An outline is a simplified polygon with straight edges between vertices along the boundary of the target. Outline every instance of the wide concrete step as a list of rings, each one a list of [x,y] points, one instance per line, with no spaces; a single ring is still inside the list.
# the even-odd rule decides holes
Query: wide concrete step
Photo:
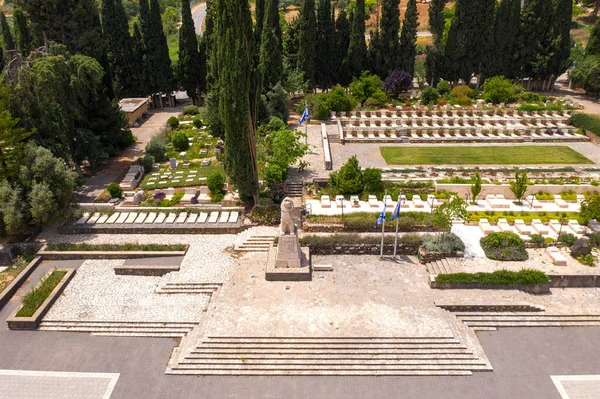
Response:
[[[269,366],[281,365],[289,366],[293,365],[302,366],[345,366],[352,365],[371,366],[375,365],[390,366],[400,365],[423,366],[455,366],[459,365],[464,366],[486,366],[486,362],[476,359],[462,359],[458,360],[454,359],[389,359],[317,359],[250,359],[243,357],[236,359],[184,359],[179,362],[179,365],[187,365],[192,364],[196,365],[217,366],[222,366],[241,365],[245,366],[254,365],[262,365]]]
[[[41,327],[61,326],[65,327],[69,326],[90,327],[119,327],[130,328],[134,327],[145,328],[161,328],[165,327],[169,328],[174,327],[189,328],[193,328],[199,323],[193,322],[146,322],[124,321],[106,322],[108,321],[61,321],[53,320],[51,321],[42,321],[40,324]]]
[[[174,369],[216,370],[267,370],[265,371],[274,370],[280,371],[287,370],[320,370],[324,371],[345,370],[442,370],[465,370],[469,371],[478,370],[489,370],[488,364],[400,364],[396,365],[384,364],[353,364],[347,365],[333,364],[329,365],[305,364],[184,364],[180,363]]]
[[[225,375],[248,376],[263,376],[267,375],[271,376],[278,375],[327,376],[468,376],[473,374],[470,370],[239,370],[231,371],[233,370],[187,369],[182,369],[174,368],[166,373],[168,374],[181,375]]]
[[[395,353],[369,353],[357,354],[353,353],[341,354],[317,354],[277,353],[257,354],[253,353],[249,354],[245,353],[207,353],[203,354],[190,354],[183,357],[186,359],[213,359],[217,360],[232,359],[240,359],[241,356],[246,359],[290,359],[292,355],[294,359],[319,360],[351,359],[356,360],[389,359],[395,360],[404,359],[441,359],[452,360],[479,359],[472,353],[464,353],[444,354],[446,353],[419,354],[407,353],[409,354]]]
[[[467,322],[466,325],[470,327],[567,327],[590,326],[600,326],[600,321],[593,321],[584,322],[586,321],[576,322],[546,322],[538,321],[540,322],[530,321],[517,322],[503,321],[490,321],[478,322]]]
[[[253,349],[323,349],[321,350],[336,349],[365,350],[392,349],[437,349],[450,348],[461,349],[466,347],[459,342],[451,343],[374,343],[371,344],[363,343],[291,343],[287,344],[283,343],[237,343],[227,343],[223,344],[219,343],[205,342],[198,348],[215,349],[236,349],[240,350]]]
[[[586,316],[568,315],[533,315],[516,316],[510,315],[505,315],[465,316],[459,316],[459,320],[466,321],[476,320],[479,321],[491,320],[500,321],[600,321],[600,316],[590,315]]]
[[[103,332],[110,333],[114,332],[121,333],[162,333],[185,334],[191,330],[191,329],[160,328],[123,328],[101,327],[40,327],[39,330],[46,331],[64,331],[98,333]]]
[[[388,354],[393,355],[405,355],[409,354],[422,355],[455,354],[473,354],[466,348],[426,348],[428,349],[416,348],[391,349],[373,348],[343,349],[326,348],[306,349],[263,348],[259,349],[234,349],[230,348],[220,349],[199,347],[191,351],[191,355],[200,355],[213,354],[217,355],[224,354],[247,355],[255,354],[256,355],[270,355],[274,354],[289,355],[322,355],[326,356],[333,355],[370,355],[379,354],[384,355]]]
[[[121,332],[96,332],[90,334],[96,336],[100,336],[123,337],[133,337],[154,338],[181,338],[185,337],[187,333],[150,333],[128,332],[123,333]]]
[[[415,343],[413,344],[432,343],[447,343],[458,344],[461,342],[452,337],[389,337],[371,338],[349,337],[340,337],[336,338],[326,337],[295,337],[291,338],[271,337],[217,337],[209,336],[202,343],[228,343],[241,344],[256,343],[283,344],[287,345],[292,344],[345,344],[352,343],[369,345],[376,344]]]
[[[168,282],[163,286],[176,287],[188,286],[201,287],[213,288],[217,289],[222,286],[222,283],[214,283],[194,282]]]
[[[593,317],[600,318],[600,315],[590,314],[551,314],[540,312],[453,312],[454,315],[458,317],[469,316],[491,316],[495,317],[506,316],[524,316],[528,317],[533,316],[539,316],[546,317],[550,316],[555,317]]]

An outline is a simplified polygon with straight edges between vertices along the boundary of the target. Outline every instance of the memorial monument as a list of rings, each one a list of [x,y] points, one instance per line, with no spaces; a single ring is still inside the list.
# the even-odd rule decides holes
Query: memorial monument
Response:
[[[287,197],[282,201],[281,208],[281,223],[277,247],[270,248],[267,264],[266,279],[270,281],[311,281],[310,253],[308,248],[301,248],[297,232],[297,227],[294,222],[293,216],[294,206],[293,201]]]

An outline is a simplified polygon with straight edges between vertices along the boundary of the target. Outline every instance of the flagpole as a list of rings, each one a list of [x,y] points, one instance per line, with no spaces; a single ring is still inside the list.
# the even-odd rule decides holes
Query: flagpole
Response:
[[[384,238],[385,222],[386,205],[385,200],[385,195],[387,195],[388,194],[384,194],[384,197],[382,215],[384,216],[382,222],[382,233],[381,242],[380,259],[383,259]]]
[[[399,225],[399,216],[401,209],[401,202],[402,192],[399,192],[398,203],[399,208],[398,209],[398,216],[396,219],[396,229],[395,233],[394,246],[393,259],[396,260],[397,246],[398,233]]]
[[[306,121],[305,130],[305,145],[308,145],[308,121]],[[307,100],[305,100],[305,110],[307,110],[308,109]]]

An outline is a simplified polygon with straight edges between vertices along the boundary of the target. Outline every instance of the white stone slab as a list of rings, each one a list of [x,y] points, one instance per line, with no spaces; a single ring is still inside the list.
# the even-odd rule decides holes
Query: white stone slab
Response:
[[[187,212],[181,212],[177,218],[176,223],[184,223],[187,217]]]
[[[220,223],[226,223],[228,222],[230,213],[226,211],[225,212],[221,212],[221,216],[219,222]]]
[[[200,223],[206,223],[208,216],[208,214],[204,212],[201,212],[200,214],[197,222]]]
[[[106,224],[114,224],[120,215],[120,213],[119,212],[115,212],[107,219]]]
[[[85,224],[90,217],[90,213],[86,212],[87,213],[84,213],[82,217],[76,222],[76,224],[81,225],[81,224]]]
[[[107,215],[102,215],[97,221],[96,223],[99,224],[105,224],[108,219],[109,216]]]
[[[115,222],[117,224],[123,224],[128,217],[129,217],[129,213],[121,213]]]
[[[92,216],[87,222],[86,224],[92,225],[95,224],[100,217],[102,215],[98,212],[97,212],[92,215]]]
[[[158,214],[155,220],[154,219],[154,224],[162,224],[165,220],[167,215],[164,213],[158,213]]]
[[[173,213],[169,213],[168,217],[166,218],[165,223],[170,224],[174,223],[177,217],[177,215]]]
[[[157,214],[154,212],[151,213],[150,212],[144,222],[146,224],[151,224],[155,221]]]
[[[133,224],[136,219],[138,215],[138,214],[134,212],[135,213],[130,213],[124,223],[127,224]]]
[[[137,217],[134,222],[135,224],[139,224],[144,223],[145,220],[148,214],[146,213],[139,213]]]
[[[219,213],[220,212],[211,212],[209,219],[208,218],[208,223],[216,223],[218,219]]]
[[[232,211],[229,219],[229,223],[237,223],[238,221],[239,216],[239,212],[237,211]]]
[[[195,223],[197,221],[198,215],[197,213],[194,213],[190,214],[186,221],[187,224]]]

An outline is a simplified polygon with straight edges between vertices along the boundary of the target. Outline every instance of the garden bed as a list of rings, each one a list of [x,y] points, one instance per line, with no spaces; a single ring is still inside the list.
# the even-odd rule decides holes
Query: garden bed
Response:
[[[155,244],[139,244],[135,243],[117,244],[98,244],[76,243],[53,243],[46,246],[45,250],[50,251],[62,252],[69,251],[119,251],[123,252],[136,251],[134,252],[143,251],[149,251],[153,252],[166,251],[172,252],[177,251],[187,251],[187,244],[173,244],[169,245]]]
[[[13,313],[7,320],[8,327],[12,330],[34,330],[38,328],[41,321],[54,303],[62,293],[68,283],[74,275],[76,271],[75,269],[56,269],[44,276],[39,285],[34,288],[24,297],[22,306]]]
[[[16,269],[10,269],[4,272],[2,273],[9,273],[10,270],[11,275],[5,280],[3,280],[2,291],[0,291],[0,311],[4,307],[36,268],[41,262],[42,258],[38,256],[28,263],[23,263],[23,267],[19,267]],[[13,277],[12,273],[19,273]]]
[[[500,270],[489,273],[464,273],[442,274],[435,276],[430,276],[430,287],[437,289],[515,289],[536,294],[545,294],[550,292],[551,280],[544,272],[538,270],[528,269],[523,269],[517,272],[506,270]]]
[[[138,244],[98,244],[100,245],[80,243],[82,244],[63,243],[46,245],[37,253],[45,260],[61,260],[84,259],[127,259],[144,258],[161,257],[184,256],[190,246],[182,244],[169,245],[147,244],[142,245]]]
[[[357,234],[335,234],[331,236],[320,236],[310,235],[303,237],[300,241],[301,245],[309,247],[312,254],[317,255],[379,255],[381,250],[381,236],[361,236]],[[397,255],[416,255],[418,249],[422,242],[418,235],[399,235],[396,250]],[[394,252],[394,235],[389,234],[384,237],[383,255],[392,255]]]

